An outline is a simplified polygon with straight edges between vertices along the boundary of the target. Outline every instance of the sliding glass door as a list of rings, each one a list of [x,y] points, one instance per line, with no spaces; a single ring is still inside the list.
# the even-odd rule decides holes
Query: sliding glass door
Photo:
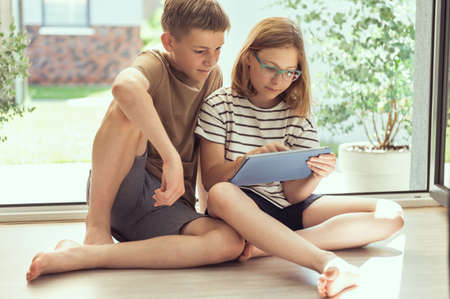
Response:
[[[430,164],[430,190],[431,196],[445,206],[448,207],[449,200],[450,178],[450,125],[449,118],[450,112],[449,108],[450,96],[450,32],[450,0],[437,0],[436,3],[435,15],[436,25],[434,60],[434,76],[432,94],[432,124],[430,137],[431,141]]]

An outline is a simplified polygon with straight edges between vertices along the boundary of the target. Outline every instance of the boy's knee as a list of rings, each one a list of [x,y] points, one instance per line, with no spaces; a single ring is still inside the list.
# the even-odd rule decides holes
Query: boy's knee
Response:
[[[108,110],[102,123],[101,130],[110,130],[114,131],[114,135],[118,136],[125,136],[128,138],[132,138],[138,140],[142,139],[143,133],[124,113],[115,99],[113,101]]]
[[[133,127],[138,128],[132,125],[132,123],[129,119],[123,112],[118,103],[115,99],[113,101],[108,109],[107,113],[105,117],[105,121],[112,123],[116,126],[117,126],[130,129]]]

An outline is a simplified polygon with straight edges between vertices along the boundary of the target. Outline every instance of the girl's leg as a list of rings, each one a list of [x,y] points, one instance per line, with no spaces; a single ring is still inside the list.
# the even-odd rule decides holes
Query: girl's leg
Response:
[[[232,228],[221,221],[207,217],[202,217],[188,223],[183,230],[183,235],[174,235],[158,237],[140,241],[126,242],[114,244],[92,245],[81,245],[75,242],[66,240],[59,243],[55,251],[38,253],[34,258],[26,276],[28,282],[44,274],[64,272],[77,270],[99,268],[150,268],[155,269],[166,268],[183,268],[218,263],[235,259],[243,251],[243,240]]]
[[[392,201],[381,199],[366,199],[362,198],[358,199],[325,196],[320,198],[310,205],[303,213],[303,224],[305,229],[296,232],[320,248],[330,250],[361,247],[377,241],[385,240],[397,232],[403,227],[404,223],[403,211],[399,205]]]
[[[306,228],[295,232],[318,247],[325,250],[334,250],[365,246],[365,245],[388,238],[397,232],[403,227],[404,223],[403,213],[401,208],[397,203],[383,199],[347,198],[328,196],[323,196],[310,205],[303,213],[303,225]],[[267,256],[268,254],[252,245],[247,243],[244,253],[239,260],[245,261],[252,257]]]
[[[356,268],[337,258],[335,254],[318,248],[290,229],[269,215],[259,209],[252,199],[251,199],[235,185],[228,183],[220,183],[215,185],[210,189],[208,199],[208,212],[214,217],[221,218],[233,227],[248,241],[264,251],[295,263],[299,265],[307,267],[323,274],[320,279],[318,287],[320,294],[330,296],[335,294],[345,288],[355,284],[358,275]]]

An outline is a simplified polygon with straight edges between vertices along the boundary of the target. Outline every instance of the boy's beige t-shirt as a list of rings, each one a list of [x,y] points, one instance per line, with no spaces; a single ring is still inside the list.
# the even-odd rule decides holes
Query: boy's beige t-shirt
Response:
[[[134,62],[133,66],[142,72],[150,83],[148,91],[152,98],[155,107],[170,139],[180,155],[183,164],[185,185],[185,194],[179,199],[185,199],[193,208],[195,205],[195,192],[198,156],[197,158],[198,141],[194,133],[197,123],[197,117],[202,101],[215,90],[222,86],[222,74],[219,67],[215,66],[206,81],[201,86],[196,82],[187,77],[184,73],[174,68],[166,55],[168,54],[155,50],[141,52]],[[162,159],[150,142],[146,168],[152,174],[161,180],[162,168]]]

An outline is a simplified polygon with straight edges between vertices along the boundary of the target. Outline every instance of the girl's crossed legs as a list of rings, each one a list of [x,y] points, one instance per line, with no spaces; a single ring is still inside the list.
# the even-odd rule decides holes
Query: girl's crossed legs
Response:
[[[396,204],[388,201],[376,200],[343,200],[336,197],[323,197],[317,200],[304,211],[303,222],[305,229],[294,232],[290,229],[259,209],[255,202],[236,186],[228,183],[219,183],[210,189],[208,201],[208,211],[211,215],[222,219],[235,228],[249,243],[240,260],[245,260],[252,257],[272,254],[309,268],[313,269],[322,274],[318,283],[318,288],[320,296],[333,296],[349,286],[355,285],[358,277],[357,268],[336,257],[334,253],[324,250],[331,250],[363,246],[375,241],[385,239],[400,229],[404,223],[401,208]]]
[[[336,196],[322,196],[305,209],[302,216],[304,229],[296,230],[296,233],[303,237],[318,247],[324,250],[335,250],[362,247],[371,243],[387,239],[400,230],[404,224],[404,218],[402,209],[397,203],[383,199],[359,198],[344,198]],[[253,246],[248,244],[240,260],[245,261],[253,257],[264,256],[268,254]]]

